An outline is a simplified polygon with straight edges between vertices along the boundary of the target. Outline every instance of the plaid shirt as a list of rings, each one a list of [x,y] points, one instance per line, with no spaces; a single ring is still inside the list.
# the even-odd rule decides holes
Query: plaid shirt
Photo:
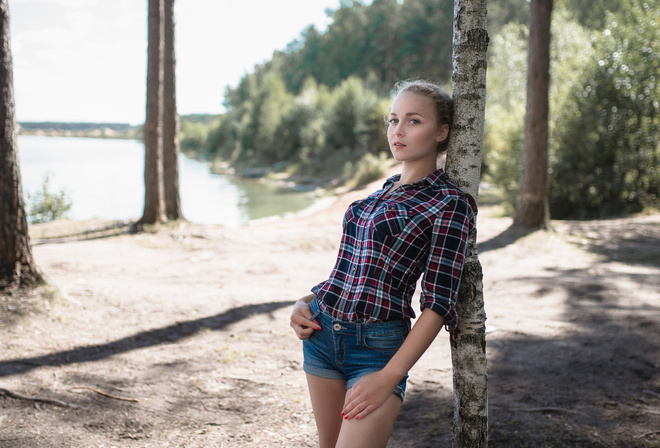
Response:
[[[312,288],[321,310],[340,320],[359,322],[374,322],[414,318],[415,314],[411,304],[417,281],[423,272],[422,290],[420,301],[422,310],[427,307],[444,317],[448,330],[456,326],[457,316],[454,307],[457,297],[467,246],[468,234],[474,224],[474,216],[465,194],[452,184],[442,170],[437,170],[418,182],[403,185],[389,194],[384,195],[400,175],[389,178],[381,190],[351,204],[344,217],[342,238],[336,264],[329,279]]]

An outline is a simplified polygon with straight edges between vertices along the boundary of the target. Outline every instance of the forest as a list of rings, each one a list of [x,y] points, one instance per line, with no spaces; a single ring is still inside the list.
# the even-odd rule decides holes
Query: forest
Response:
[[[334,20],[324,33],[311,26],[282,51],[276,51],[271,59],[244,76],[237,86],[226,88],[224,104],[227,111],[209,124],[185,119],[182,124],[182,149],[202,154],[220,167],[232,166],[238,170],[257,167],[283,173],[302,183],[363,183],[381,175],[387,155],[384,127],[384,117],[390,91],[397,81],[409,79],[430,79],[451,88],[451,42],[453,7],[452,0],[376,0],[367,6],[358,1],[342,1],[339,9],[329,12]],[[595,218],[657,209],[660,180],[658,132],[660,127],[658,74],[659,70],[660,14],[658,8],[642,0],[597,0],[586,5],[576,0],[557,0],[552,14],[549,159],[551,178],[549,198],[551,215],[556,218]],[[488,3],[489,48],[485,137],[483,159],[483,179],[498,187],[509,212],[514,209],[521,167],[525,114],[529,8],[526,0],[506,0]]]

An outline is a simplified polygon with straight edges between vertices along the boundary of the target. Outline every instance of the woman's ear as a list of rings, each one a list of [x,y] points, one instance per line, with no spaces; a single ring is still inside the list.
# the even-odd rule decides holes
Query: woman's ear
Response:
[[[436,142],[442,142],[447,139],[447,138],[449,134],[449,125],[447,124],[442,124],[438,129],[437,135],[436,138]]]

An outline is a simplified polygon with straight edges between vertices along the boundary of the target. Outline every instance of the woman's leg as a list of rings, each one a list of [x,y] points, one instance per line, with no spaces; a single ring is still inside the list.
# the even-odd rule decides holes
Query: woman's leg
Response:
[[[396,419],[400,410],[402,402],[397,395],[393,394],[381,406],[362,419],[343,420],[336,446],[336,448],[385,448],[393,428]]]
[[[342,418],[341,413],[344,403],[344,398],[346,391],[346,380],[339,380],[329,379],[307,374],[307,381],[315,419],[319,436],[320,448],[335,448],[337,440],[342,424]]]

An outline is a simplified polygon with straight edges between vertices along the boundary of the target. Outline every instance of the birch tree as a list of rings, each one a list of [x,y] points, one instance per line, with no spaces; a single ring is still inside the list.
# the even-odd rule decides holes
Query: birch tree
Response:
[[[489,39],[486,29],[486,0],[455,0],[454,7],[452,95],[454,103],[454,128],[451,134],[445,169],[451,180],[473,199],[473,210],[477,212],[476,201],[478,197],[485,114],[486,88],[486,55]],[[467,258],[465,262],[457,304],[459,327],[451,334],[454,398],[454,448],[475,448],[488,447],[488,412],[485,340],[485,316],[483,293],[482,270],[477,251],[476,228],[469,235]]]
[[[0,0],[0,90],[2,94],[0,98],[0,292],[15,287],[34,286],[44,281],[34,262],[29,239],[27,220],[23,198],[17,150],[16,127],[13,80],[13,68],[10,39],[8,0]]]

